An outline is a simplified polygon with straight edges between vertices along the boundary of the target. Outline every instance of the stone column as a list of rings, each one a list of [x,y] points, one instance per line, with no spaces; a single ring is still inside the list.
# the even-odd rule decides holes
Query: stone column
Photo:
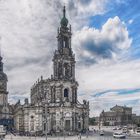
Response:
[[[72,75],[72,79],[75,79],[75,64],[73,62],[71,68],[72,66],[72,73],[71,71]]]

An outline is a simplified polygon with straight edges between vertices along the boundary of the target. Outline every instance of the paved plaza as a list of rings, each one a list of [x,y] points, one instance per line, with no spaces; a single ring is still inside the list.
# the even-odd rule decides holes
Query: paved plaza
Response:
[[[109,134],[107,134],[104,136],[99,136],[97,133],[96,135],[92,135],[88,137],[84,136],[81,137],[81,140],[111,140],[115,140],[115,138],[113,138],[113,136]],[[27,137],[19,136],[7,135],[4,140],[46,140],[45,138],[46,137]],[[48,137],[48,138],[47,140],[80,140],[78,137],[79,136],[68,136],[66,137]],[[140,140],[140,136],[138,137],[127,137],[126,140]]]
[[[4,140],[46,140],[45,137],[29,137],[19,136],[7,135]],[[78,136],[68,136],[66,137],[48,137],[48,140],[78,140]],[[87,139],[85,136],[82,136],[81,140],[82,138],[82,140]]]

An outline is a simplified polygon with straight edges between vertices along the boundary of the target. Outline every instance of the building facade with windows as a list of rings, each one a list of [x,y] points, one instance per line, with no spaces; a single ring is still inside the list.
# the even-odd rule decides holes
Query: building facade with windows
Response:
[[[104,110],[101,112],[99,120],[100,125],[104,125],[108,126],[109,125],[113,126],[120,125],[125,125],[132,124],[132,109],[131,107],[121,106],[115,105],[117,106],[115,106],[110,109],[110,111],[105,112]]]

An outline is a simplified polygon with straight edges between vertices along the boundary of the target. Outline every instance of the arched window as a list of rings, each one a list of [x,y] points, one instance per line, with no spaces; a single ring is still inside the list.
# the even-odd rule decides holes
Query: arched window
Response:
[[[68,89],[64,89],[64,97],[68,97],[68,93],[69,95],[68,90]]]
[[[68,78],[71,76],[71,68],[69,64],[67,63],[65,63],[64,66],[64,75],[67,79]]]

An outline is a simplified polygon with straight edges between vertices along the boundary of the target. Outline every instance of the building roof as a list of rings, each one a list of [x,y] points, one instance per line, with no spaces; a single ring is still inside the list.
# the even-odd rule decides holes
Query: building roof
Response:
[[[122,110],[127,109],[132,109],[132,107],[122,106],[116,105],[113,107],[109,109],[112,111],[113,111],[117,109],[124,109]]]

